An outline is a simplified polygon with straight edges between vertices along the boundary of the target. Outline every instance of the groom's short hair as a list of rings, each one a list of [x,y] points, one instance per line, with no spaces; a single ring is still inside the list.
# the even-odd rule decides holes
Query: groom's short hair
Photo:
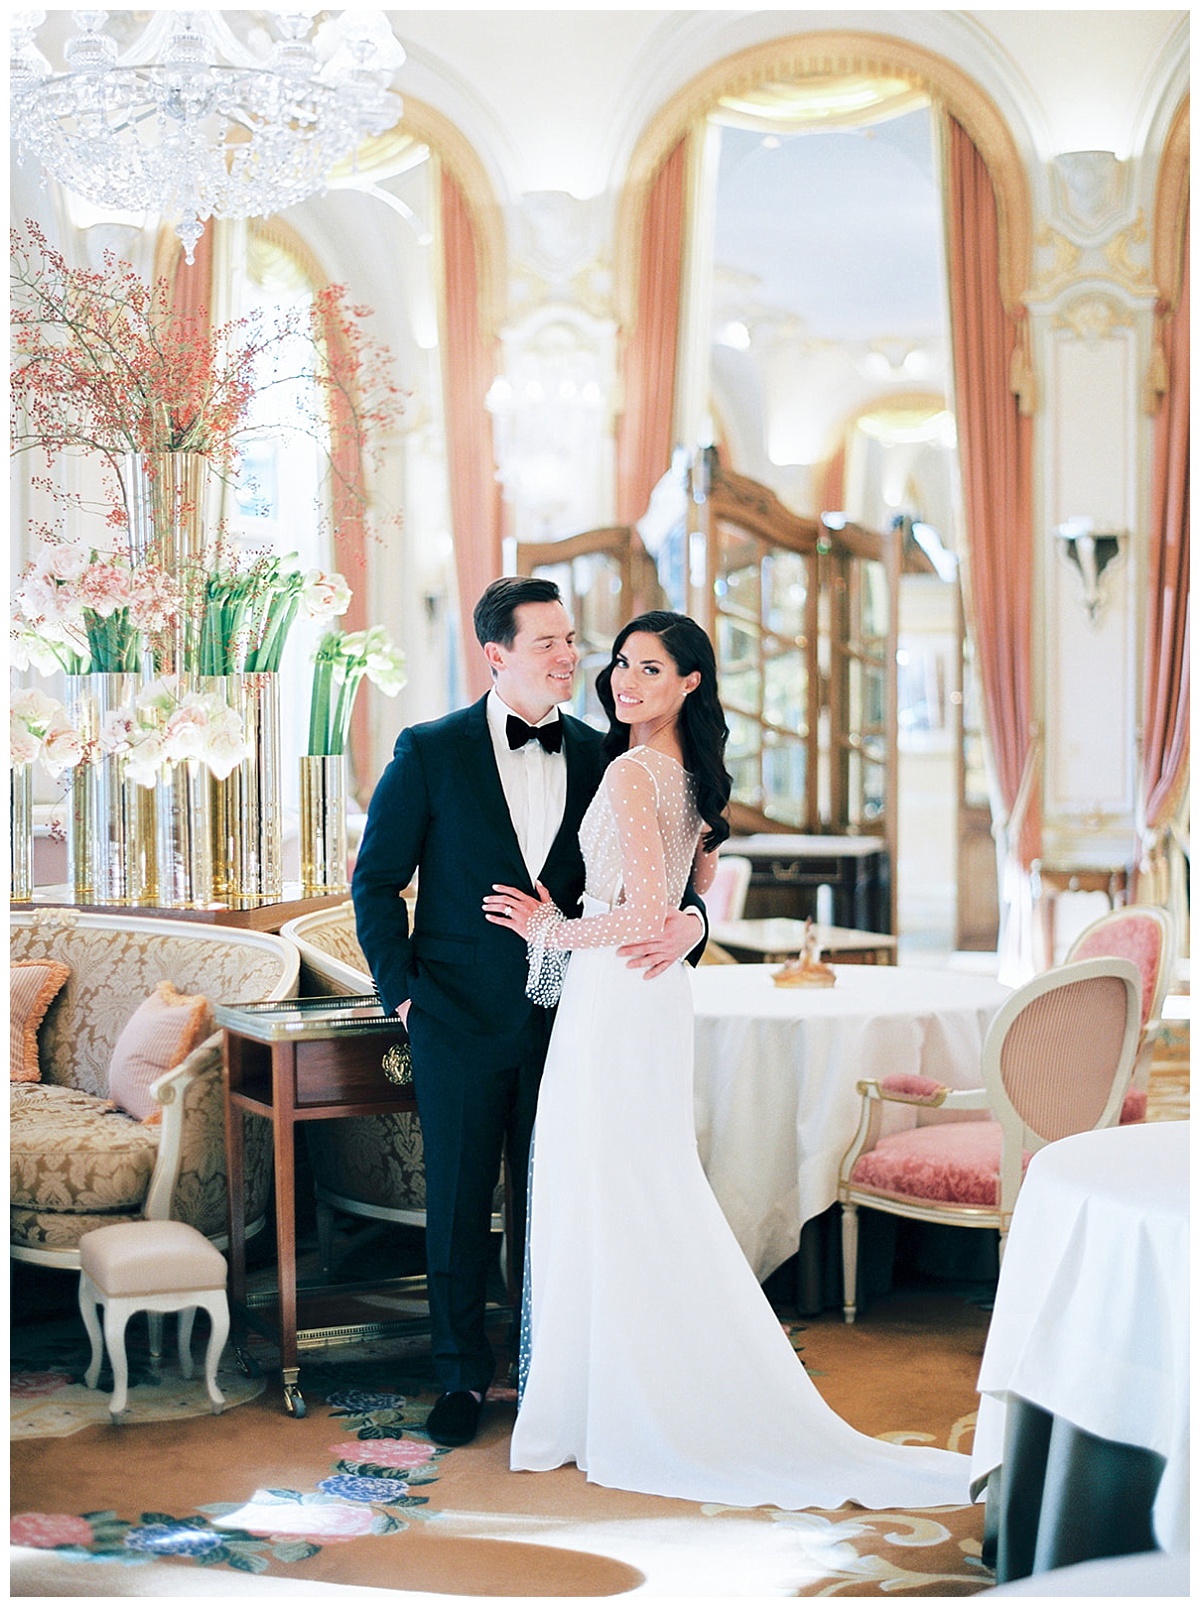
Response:
[[[492,641],[506,648],[512,647],[517,631],[515,615],[518,607],[528,603],[561,602],[561,593],[556,583],[544,578],[509,576],[494,580],[486,589],[475,606],[473,620],[476,636],[481,647]]]

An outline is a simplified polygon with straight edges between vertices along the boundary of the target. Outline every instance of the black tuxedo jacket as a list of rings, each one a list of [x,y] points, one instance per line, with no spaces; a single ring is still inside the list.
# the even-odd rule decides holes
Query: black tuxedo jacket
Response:
[[[405,999],[453,1031],[480,1039],[519,1032],[535,1008],[525,997],[526,947],[511,932],[486,922],[481,904],[496,882],[534,893],[504,797],[487,722],[486,696],[470,707],[403,731],[373,797],[356,864],[352,887],[358,938],[385,1009],[390,1013]],[[577,831],[605,768],[600,733],[575,718],[561,714],[568,787],[563,819],[539,877],[566,915],[578,914],[585,877]],[[419,867],[418,894],[412,931],[401,893]]]

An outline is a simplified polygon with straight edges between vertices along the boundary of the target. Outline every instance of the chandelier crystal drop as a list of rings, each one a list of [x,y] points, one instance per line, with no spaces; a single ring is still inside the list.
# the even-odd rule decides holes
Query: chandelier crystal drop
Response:
[[[64,46],[65,69],[56,72],[36,42],[46,11],[17,11],[11,14],[10,116],[13,136],[49,175],[96,206],[173,216],[189,262],[208,218],[263,216],[296,204],[322,188],[334,166],[353,156],[365,138],[394,126],[403,105],[387,84],[405,56],[382,11],[354,9],[328,14],[310,39],[314,7],[271,12],[154,11],[140,36],[123,50],[118,36],[105,30],[111,13],[102,10],[72,10],[75,33]],[[254,19],[272,17],[276,37],[271,41]],[[241,19],[245,39],[225,19]],[[138,19],[147,13],[111,14]]]

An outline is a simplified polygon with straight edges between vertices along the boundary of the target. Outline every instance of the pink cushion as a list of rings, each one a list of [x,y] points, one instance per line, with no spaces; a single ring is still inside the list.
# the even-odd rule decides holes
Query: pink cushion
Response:
[[[856,1162],[850,1178],[854,1185],[917,1199],[966,1206],[996,1206],[1002,1132],[998,1123],[989,1121],[955,1121],[915,1129],[886,1137]],[[1023,1155],[1023,1170],[1030,1156]]]
[[[1130,1089],[1125,1096],[1119,1120],[1121,1125],[1138,1123],[1145,1120],[1148,1102],[1147,1094],[1145,1090]]]
[[[1148,1021],[1163,958],[1161,929],[1153,918],[1131,911],[1123,914],[1119,920],[1106,921],[1091,933],[1085,933],[1072,952],[1073,961],[1113,956],[1128,959],[1137,966],[1141,980],[1141,1024],[1144,1029]]]
[[[160,1077],[177,1066],[213,1031],[211,1008],[205,997],[180,994],[169,981],[162,981],[152,995],[139,1006],[115,1043],[109,1069],[109,1095],[118,1107],[137,1120],[157,1120],[161,1114],[149,1087]]]
[[[912,1099],[926,1099],[930,1100],[947,1091],[945,1085],[933,1079],[915,1073],[892,1073],[879,1080],[882,1091]]]

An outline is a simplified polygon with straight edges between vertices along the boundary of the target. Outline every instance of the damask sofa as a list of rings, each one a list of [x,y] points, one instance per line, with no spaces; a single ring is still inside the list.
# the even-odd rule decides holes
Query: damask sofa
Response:
[[[78,1241],[89,1229],[144,1217],[187,1221],[223,1247],[228,1227],[220,1033],[212,1034],[148,1089],[162,1117],[141,1122],[113,1108],[108,1096],[109,1067],[115,1045],[134,1012],[166,981],[182,994],[202,995],[212,1004],[294,996],[299,972],[299,951],[284,937],[186,920],[157,918],[116,911],[92,913],[68,909],[13,911],[10,916],[10,961],[56,960],[71,969],[47,1011],[36,1038],[41,1081],[11,1083],[10,1160],[10,1254],[14,1259],[63,1268],[79,1267]],[[271,1134],[265,1119],[246,1115],[247,1219],[252,1231],[263,1223],[271,1180]]]

